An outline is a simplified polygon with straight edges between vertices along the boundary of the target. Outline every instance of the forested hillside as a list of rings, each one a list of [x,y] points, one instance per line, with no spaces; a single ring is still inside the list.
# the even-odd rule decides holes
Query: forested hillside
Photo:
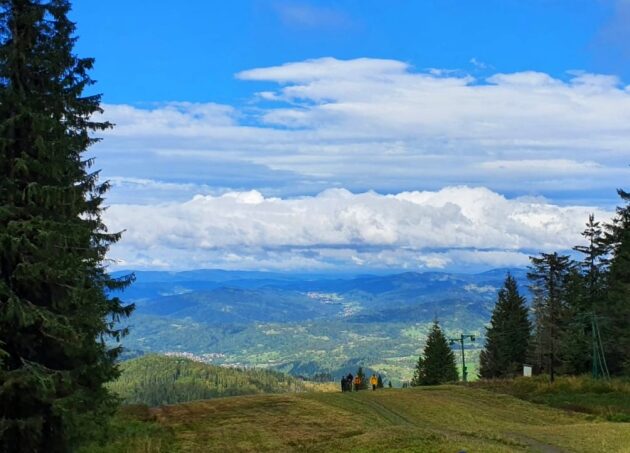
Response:
[[[478,341],[466,344],[470,375],[475,375],[476,359],[483,344],[484,326],[489,318],[498,291],[508,271],[524,285],[527,272],[523,269],[496,269],[479,274],[425,273],[409,273],[375,276],[311,275],[200,270],[183,272],[139,272],[133,286],[125,291],[124,298],[138,306],[130,325],[130,335],[124,339],[128,359],[138,354],[178,352],[203,356],[219,365],[273,368],[290,374],[308,376],[326,373],[338,378],[363,365],[397,384],[411,380],[414,366],[433,321],[437,316],[448,337],[464,333],[477,335]]]
[[[299,380],[278,372],[259,369],[242,369],[222,367],[200,363],[186,358],[155,355],[148,355],[121,363],[121,376],[110,384],[110,388],[122,398],[125,403],[134,404],[139,403],[153,406],[220,397],[265,393],[297,392],[305,390],[305,384]]]

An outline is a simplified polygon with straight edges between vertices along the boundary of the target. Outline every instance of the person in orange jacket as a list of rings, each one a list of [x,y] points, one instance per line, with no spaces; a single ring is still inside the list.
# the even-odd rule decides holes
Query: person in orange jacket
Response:
[[[378,380],[375,374],[373,374],[370,379],[370,383],[372,386],[372,390],[375,391],[377,387],[378,381]]]
[[[354,379],[354,389],[355,391],[359,391],[361,386],[361,379],[359,375],[357,375]]]

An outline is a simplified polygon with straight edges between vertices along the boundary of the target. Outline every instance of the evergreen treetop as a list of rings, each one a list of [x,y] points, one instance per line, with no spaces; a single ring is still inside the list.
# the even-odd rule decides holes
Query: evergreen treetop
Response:
[[[608,258],[610,247],[605,241],[604,231],[599,222],[595,221],[594,214],[590,214],[582,235],[588,243],[585,245],[579,245],[572,248],[583,255],[583,260],[579,263],[584,280],[585,296],[584,301],[585,305],[582,309],[589,312],[599,311],[605,291],[605,278],[609,262]]]

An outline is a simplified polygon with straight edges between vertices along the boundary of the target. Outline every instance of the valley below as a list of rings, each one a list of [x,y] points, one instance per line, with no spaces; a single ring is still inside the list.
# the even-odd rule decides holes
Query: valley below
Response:
[[[333,380],[362,366],[369,372],[377,372],[396,386],[409,381],[433,319],[438,319],[448,335],[455,337],[463,333],[475,335],[477,341],[466,344],[465,354],[470,375],[474,377],[485,329],[498,290],[509,270],[520,282],[525,282],[525,271],[521,269],[497,269],[479,274],[414,273],[374,276],[305,275],[207,270],[180,272],[136,272],[137,280],[123,295],[126,300],[135,303],[137,308],[130,321],[130,334],[124,339],[125,359],[151,353],[177,355],[221,366],[267,368],[310,379]],[[453,348],[458,356],[457,364],[461,363],[460,350]]]

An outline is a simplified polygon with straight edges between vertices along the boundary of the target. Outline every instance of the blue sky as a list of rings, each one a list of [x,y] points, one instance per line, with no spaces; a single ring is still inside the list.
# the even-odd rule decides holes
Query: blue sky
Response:
[[[242,70],[328,56],[344,59],[363,57],[394,59],[408,62],[416,68],[461,69],[477,73],[535,70],[562,77],[567,70],[578,69],[598,73],[614,73],[628,80],[630,73],[630,60],[617,58],[630,51],[629,32],[617,23],[623,19],[623,2],[602,0],[523,0],[343,1],[234,0],[227,2],[188,0],[178,3],[156,0],[150,3],[119,0],[96,2],[83,0],[75,2],[73,16],[79,26],[78,52],[96,57],[97,65],[94,75],[107,102],[134,103],[180,100],[237,104],[245,102],[259,86],[237,82],[233,75]],[[474,59],[489,67],[482,70],[470,62]]]
[[[127,229],[126,237],[109,255],[120,267],[173,268],[213,267],[298,270],[373,269],[475,269],[526,264],[528,254],[543,250],[566,250],[580,240],[579,233],[589,211],[608,219],[617,200],[614,190],[630,181],[630,0],[349,1],[208,1],[98,2],[76,0],[72,17],[78,24],[78,54],[96,58],[96,90],[104,94],[105,116],[118,125],[93,150],[104,176],[113,182],[106,219],[113,229]]]

